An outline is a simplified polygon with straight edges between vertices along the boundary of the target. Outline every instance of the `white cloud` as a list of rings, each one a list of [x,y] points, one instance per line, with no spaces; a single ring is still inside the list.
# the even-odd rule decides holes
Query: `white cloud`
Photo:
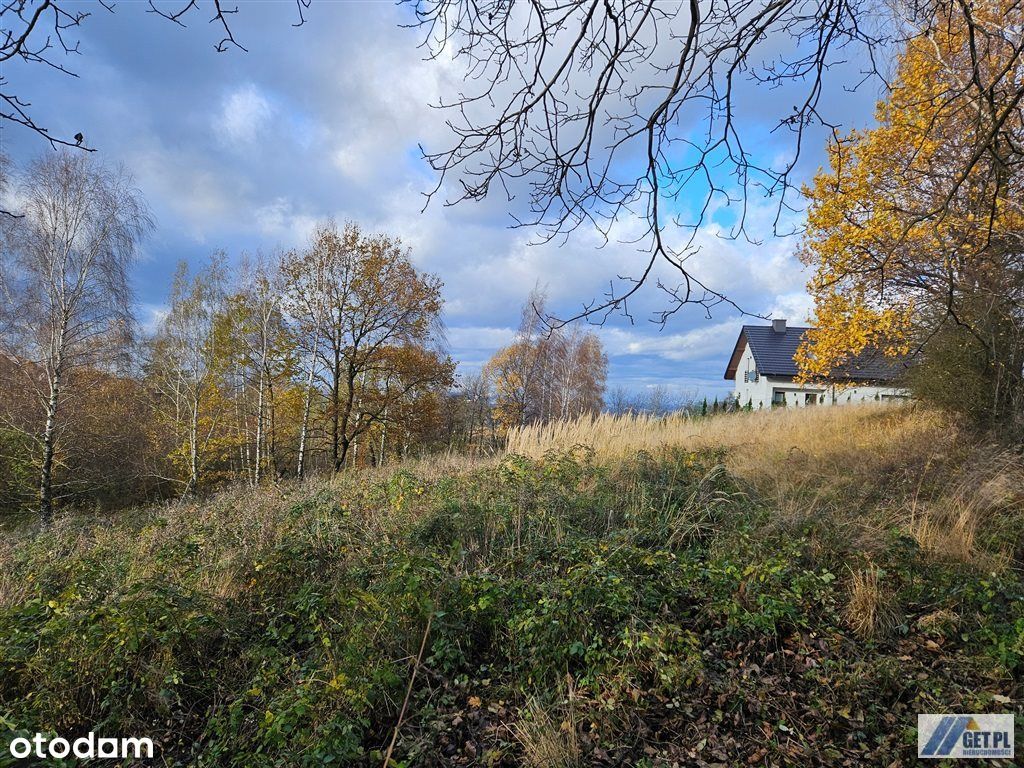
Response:
[[[730,351],[742,324],[741,319],[732,319],[721,322],[702,325],[682,333],[656,332],[642,332],[637,330],[620,328],[602,329],[600,334],[608,352],[613,355],[630,356],[654,356],[675,362],[682,362],[713,359],[720,357],[725,349],[726,354]]]
[[[225,144],[250,144],[265,131],[275,111],[271,103],[255,83],[247,83],[228,93],[223,100],[221,110],[213,122],[213,128],[219,141]]]
[[[317,225],[317,217],[296,211],[294,204],[289,198],[279,197],[253,211],[253,221],[258,231],[265,236],[276,240],[275,244],[290,247],[298,246],[307,242]]]
[[[493,351],[500,347],[507,345],[512,341],[516,333],[515,329],[508,327],[497,327],[477,326],[475,327],[448,327],[447,332],[447,339],[453,347],[470,350],[482,350]]]
[[[163,321],[168,316],[169,308],[165,305],[143,304],[138,307],[138,316],[139,324],[145,334],[151,334],[155,332]]]

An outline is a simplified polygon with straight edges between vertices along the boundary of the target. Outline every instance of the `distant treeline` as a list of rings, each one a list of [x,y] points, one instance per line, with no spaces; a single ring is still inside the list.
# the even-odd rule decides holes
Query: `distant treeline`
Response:
[[[114,508],[203,491],[228,481],[263,482],[362,465],[382,465],[392,458],[436,450],[493,451],[511,426],[601,410],[608,362],[596,334],[547,327],[537,309],[543,297],[530,296],[517,337],[477,374],[456,381],[455,365],[444,345],[442,283],[438,277],[418,270],[398,237],[364,233],[356,224],[321,223],[304,248],[229,261],[226,253],[218,252],[196,268],[178,265],[166,311],[150,332],[142,332],[134,317],[129,278],[142,240],[153,225],[144,201],[125,172],[108,168],[83,154],[55,153],[14,173],[4,164],[0,313],[0,508],[39,509],[46,520],[58,504]]]

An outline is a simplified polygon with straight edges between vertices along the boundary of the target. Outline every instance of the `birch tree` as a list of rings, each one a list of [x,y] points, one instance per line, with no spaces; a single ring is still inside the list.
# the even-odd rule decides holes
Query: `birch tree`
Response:
[[[211,452],[224,410],[218,379],[219,365],[223,359],[219,347],[218,323],[223,319],[226,303],[224,255],[218,253],[207,267],[190,278],[186,264],[180,264],[171,291],[170,308],[151,342],[150,374],[156,390],[163,402],[164,421],[172,440],[171,461],[182,469],[182,495],[191,495],[197,491],[203,478],[203,472],[214,457]]]
[[[320,365],[328,312],[344,292],[348,281],[344,240],[333,222],[327,222],[316,229],[311,238],[309,246],[301,251],[290,253],[281,267],[284,284],[284,309],[296,326],[297,343],[304,372],[303,402],[299,431],[297,459],[297,476],[301,479],[305,474],[308,463],[310,420],[313,402],[317,391],[315,386],[320,376]]]
[[[484,368],[484,375],[492,383],[495,395],[494,412],[495,420],[506,428],[555,419],[574,417],[601,410],[607,374],[608,360],[597,334],[563,326],[544,329],[542,319],[545,304],[543,293],[535,288],[523,308],[520,327],[512,343],[496,352]]]
[[[284,276],[282,265],[287,257],[279,255],[269,260],[260,257],[245,266],[242,287],[229,304],[228,319],[240,350],[245,371],[242,385],[255,390],[253,449],[249,470],[252,481],[257,485],[262,481],[265,467],[278,475],[276,430],[274,417],[278,394],[292,370],[292,335],[286,326],[283,312]]]
[[[55,464],[64,425],[66,402],[75,396],[75,375],[85,367],[109,365],[126,346],[133,327],[129,271],[137,256],[139,243],[152,224],[145,203],[125,171],[103,165],[85,155],[61,151],[33,162],[13,186],[21,217],[5,217],[0,306],[0,343],[7,355],[15,361],[31,385],[40,408],[40,425],[37,433],[39,462],[38,507],[44,525],[51,521],[55,499]]]

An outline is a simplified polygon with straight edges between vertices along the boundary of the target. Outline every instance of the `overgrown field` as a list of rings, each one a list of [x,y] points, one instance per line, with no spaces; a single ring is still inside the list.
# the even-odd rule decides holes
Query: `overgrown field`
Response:
[[[68,517],[47,533],[19,532],[0,543],[0,726],[15,734],[152,736],[159,744],[159,765],[262,766],[380,765],[394,736],[393,765],[898,766],[916,763],[916,715],[921,712],[1017,711],[1024,694],[1024,463],[1018,455],[969,434],[938,414],[922,410],[850,407],[738,415],[664,425],[662,439],[649,438],[650,424],[638,423],[631,443],[627,423],[613,439],[582,438],[597,450],[517,435],[518,453],[489,463],[412,464],[402,469],[258,490],[240,489],[195,504],[181,503],[102,520]]]

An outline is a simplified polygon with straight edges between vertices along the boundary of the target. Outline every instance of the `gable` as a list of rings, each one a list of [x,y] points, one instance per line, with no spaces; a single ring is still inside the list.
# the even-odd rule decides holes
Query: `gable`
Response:
[[[728,364],[724,378],[728,380],[735,380],[737,370],[744,351],[747,345],[745,332],[741,329]]]
[[[772,326],[756,326],[744,325],[741,330],[726,370],[725,379],[734,379],[744,351],[749,346],[758,373],[763,376],[794,378],[800,373],[794,357],[810,327],[787,327],[781,332],[775,331]],[[853,360],[833,372],[829,379],[844,381],[887,381],[897,379],[907,366],[907,361],[888,357],[876,349],[867,349]]]

